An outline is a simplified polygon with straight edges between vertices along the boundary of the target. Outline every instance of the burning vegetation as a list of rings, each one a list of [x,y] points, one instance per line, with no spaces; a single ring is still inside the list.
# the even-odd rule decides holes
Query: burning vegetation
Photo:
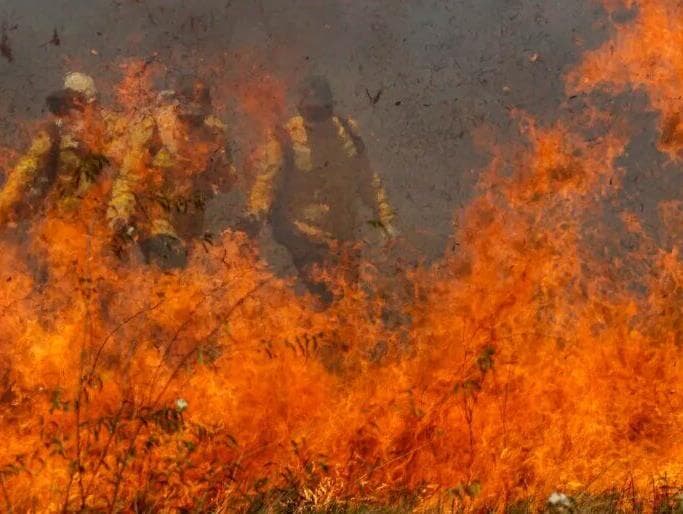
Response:
[[[634,136],[627,118],[594,103],[588,92],[601,87],[608,96],[641,90],[661,119],[659,149],[675,162],[683,139],[679,125],[683,46],[675,43],[683,9],[667,1],[640,4],[630,19],[615,27],[613,40],[589,52],[567,76],[567,98],[561,121],[545,125],[524,112],[511,112],[521,142],[504,145],[477,138],[492,158],[480,175],[475,197],[458,215],[452,248],[434,265],[404,266],[391,257],[401,245],[399,216],[365,156],[361,129],[334,109],[330,90],[320,77],[307,84],[296,117],[284,118],[286,82],[270,76],[234,94],[261,143],[251,155],[235,160],[229,144],[230,123],[211,90],[197,77],[179,79],[168,92],[155,89],[153,79],[164,68],[153,59],[124,63],[114,106],[103,106],[92,78],[80,73],[67,75],[64,89],[48,98],[52,119],[35,123],[28,149],[0,149],[0,165],[7,171],[0,197],[0,437],[0,506],[6,512],[345,512],[360,507],[420,512],[575,511],[590,496],[592,510],[678,512],[683,502],[675,486],[683,483],[683,443],[678,426],[683,417],[683,273],[680,193],[658,204],[661,231],[650,230],[640,212],[621,201],[626,174],[621,163]],[[318,136],[310,125],[328,123],[331,151],[350,168],[329,166],[336,177],[350,170],[359,174],[315,182]],[[232,194],[241,199],[241,208],[221,234],[205,231],[205,207]],[[263,231],[281,240],[294,262],[291,274],[276,273],[262,251]],[[328,221],[363,223],[383,247],[367,258],[351,228]],[[367,223],[348,208],[352,196],[340,193],[350,182],[366,207]]]

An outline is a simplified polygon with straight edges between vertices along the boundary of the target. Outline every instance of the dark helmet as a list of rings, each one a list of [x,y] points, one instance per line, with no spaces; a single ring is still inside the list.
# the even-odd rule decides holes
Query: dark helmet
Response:
[[[190,121],[197,121],[201,120],[210,113],[212,102],[209,85],[199,78],[193,75],[186,75],[179,78],[176,89],[176,93],[180,103],[180,113],[181,117],[186,118]]]
[[[298,110],[305,119],[311,121],[322,121],[331,117],[334,110],[334,103],[332,90],[327,79],[321,76],[311,76],[304,81],[301,87],[300,99],[298,105]]]
[[[210,106],[212,102],[209,85],[206,82],[194,75],[185,75],[179,78],[176,90],[179,98],[183,101],[199,105]]]

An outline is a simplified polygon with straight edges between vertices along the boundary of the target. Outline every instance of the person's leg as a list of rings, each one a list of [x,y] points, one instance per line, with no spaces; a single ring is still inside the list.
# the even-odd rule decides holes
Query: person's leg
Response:
[[[327,284],[316,276],[316,269],[326,268],[326,263],[325,252],[329,250],[321,245],[314,244],[299,244],[294,248],[290,250],[293,263],[298,273],[300,279],[311,293],[321,300],[325,307],[329,306],[334,299],[334,297]]]
[[[309,292],[317,297],[327,306],[332,302],[333,296],[327,285],[314,275],[317,267],[324,267],[330,250],[327,245],[313,241],[309,238],[304,237],[293,228],[275,225],[273,229],[273,235],[275,240],[286,248],[292,258],[292,262],[297,271],[299,278]]]
[[[338,269],[348,286],[353,287],[359,283],[360,277],[361,252],[357,244],[350,242],[342,242],[335,248],[330,250],[336,255],[333,263]]]

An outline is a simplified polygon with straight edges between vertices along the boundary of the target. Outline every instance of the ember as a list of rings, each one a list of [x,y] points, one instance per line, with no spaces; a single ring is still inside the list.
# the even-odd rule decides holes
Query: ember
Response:
[[[577,59],[561,72],[562,90],[552,116],[538,109],[551,105],[539,89],[538,107],[521,102],[515,77],[476,79],[476,96],[501,91],[505,122],[467,114],[466,99],[448,105],[465,120],[425,139],[424,165],[433,153],[448,152],[443,140],[470,146],[479,164],[469,200],[454,199],[445,252],[430,261],[425,242],[439,221],[422,221],[409,204],[444,195],[425,168],[410,168],[411,183],[402,185],[378,156],[409,158],[405,149],[373,154],[385,137],[379,117],[446,107],[429,84],[413,96],[391,89],[389,76],[371,84],[355,83],[356,102],[345,96],[345,74],[323,73],[315,66],[267,69],[263,51],[285,58],[296,46],[266,44],[229,53],[214,48],[131,52],[103,71],[88,45],[70,57],[72,35],[49,19],[50,52],[65,52],[62,84],[45,93],[46,108],[32,120],[15,117],[18,136],[0,144],[0,388],[0,503],[4,512],[488,512],[679,512],[683,501],[683,443],[677,425],[683,417],[683,321],[682,204],[680,176],[683,49],[677,29],[683,22],[683,7],[665,0],[637,3],[605,0],[596,15],[610,27],[601,43],[577,47]],[[553,46],[529,49],[525,40],[515,62],[533,75],[555,62]],[[182,30],[214,34],[214,18],[190,10]],[[3,66],[19,67],[3,24],[0,39]],[[145,18],[156,27],[167,11],[146,6]],[[356,7],[341,1],[335,8],[359,23]],[[145,46],[145,35],[126,33],[128,44]],[[540,13],[522,12],[530,21],[549,23]],[[451,55],[442,67],[463,68]],[[115,6],[140,15],[140,5]],[[460,161],[447,163],[454,173],[465,168]],[[248,15],[267,17],[262,2],[259,7]]]

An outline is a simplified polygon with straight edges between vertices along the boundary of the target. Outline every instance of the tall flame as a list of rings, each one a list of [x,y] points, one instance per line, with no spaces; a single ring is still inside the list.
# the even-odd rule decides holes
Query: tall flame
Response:
[[[103,207],[110,183],[107,177],[83,199],[74,217],[48,211],[33,222],[26,237],[4,235],[0,257],[0,388],[0,505],[13,512],[126,512],[237,511],[266,506],[292,511],[356,502],[483,511],[526,501],[540,505],[555,489],[574,494],[645,490],[662,476],[675,483],[683,474],[683,443],[677,429],[683,417],[683,367],[679,365],[683,315],[683,265],[674,245],[659,248],[635,212],[619,212],[620,234],[634,236],[635,244],[616,252],[608,247],[611,228],[601,221],[605,206],[619,195],[623,171],[617,163],[632,135],[608,114],[587,104],[581,114],[544,126],[523,112],[514,112],[522,143],[489,147],[492,158],[454,236],[456,247],[434,266],[400,272],[403,291],[387,290],[385,271],[366,261],[359,285],[326,275],[341,298],[322,313],[307,296],[295,296],[290,281],[277,277],[261,259],[257,246],[239,231],[226,230],[215,242],[193,242],[187,269],[175,273],[118,261],[111,251]],[[569,94],[602,85],[643,88],[665,119],[677,113],[681,46],[673,43],[681,10],[665,2],[643,3],[635,20],[616,29],[614,40],[589,54],[568,77]],[[150,73],[145,63],[129,63],[117,97],[130,124],[149,101]],[[242,110],[269,119],[278,109],[259,110],[261,92],[278,106],[285,98],[275,79],[260,91],[243,96]],[[670,241],[680,242],[680,202],[670,200],[659,207]],[[663,121],[662,150],[678,149],[666,130]],[[638,507],[624,494],[617,499],[625,509]]]

